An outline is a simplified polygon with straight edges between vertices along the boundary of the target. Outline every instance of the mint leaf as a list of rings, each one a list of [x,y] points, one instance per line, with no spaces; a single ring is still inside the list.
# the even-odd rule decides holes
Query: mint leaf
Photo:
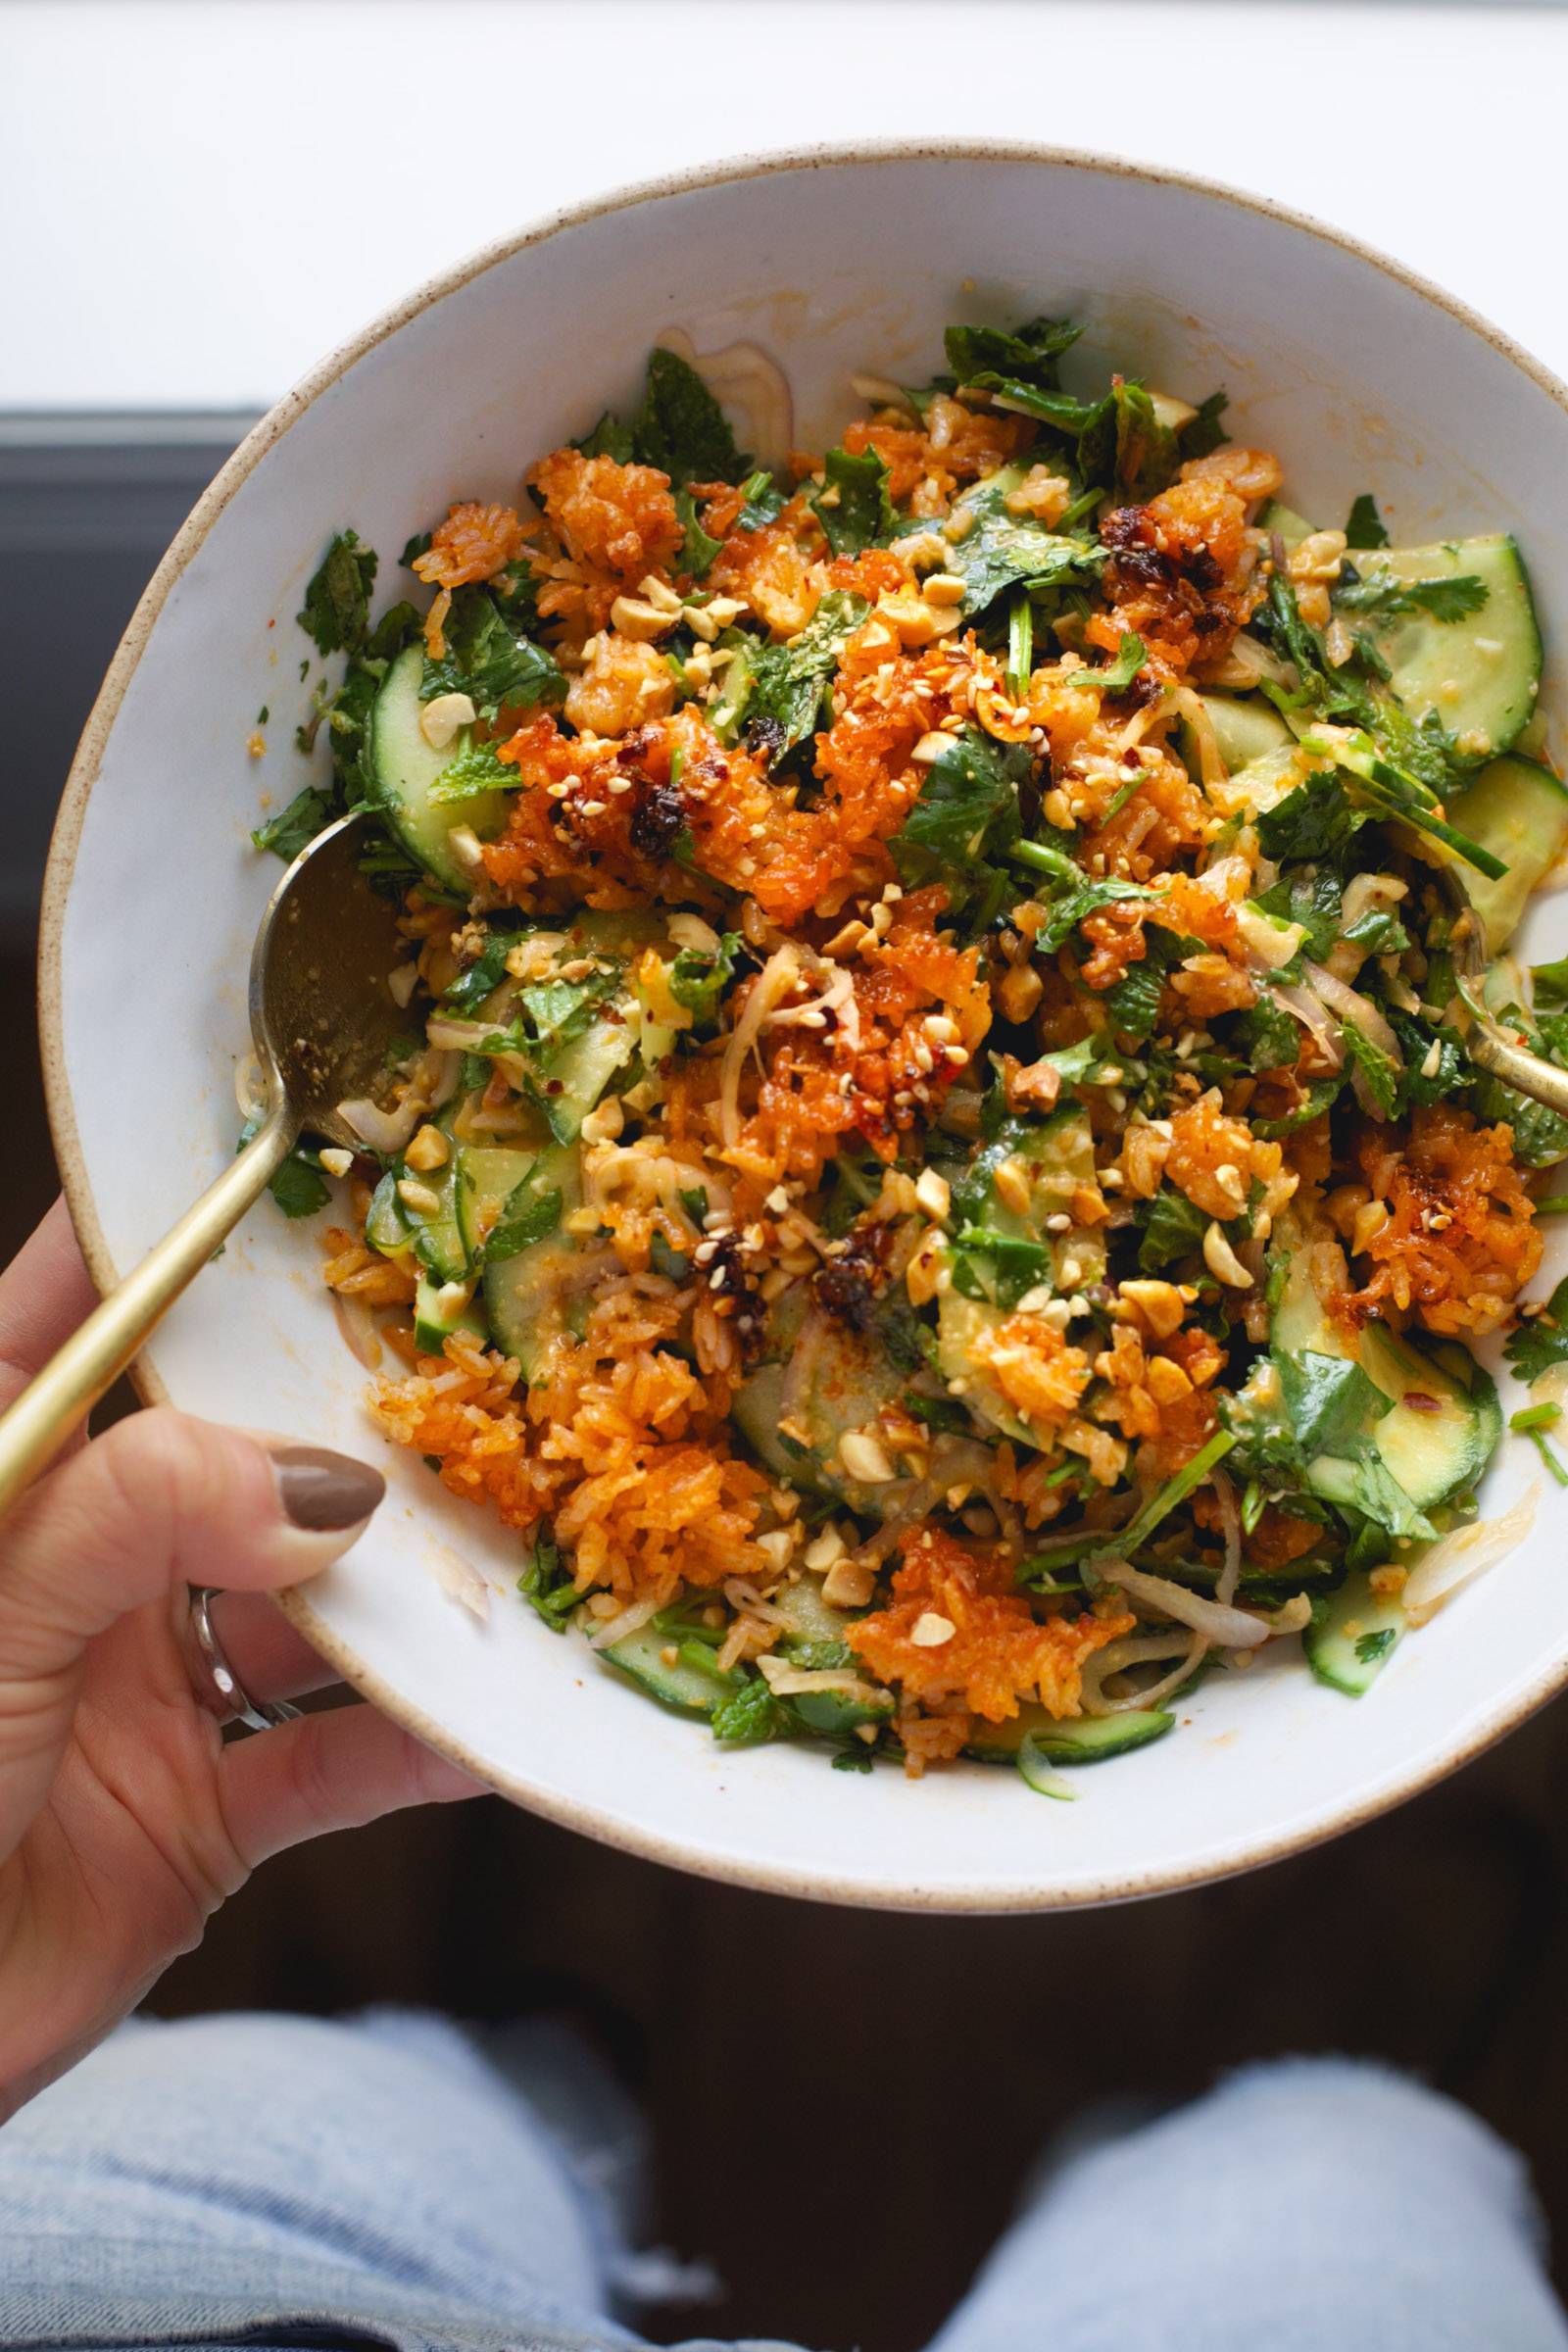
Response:
[[[887,491],[888,467],[874,447],[858,456],[839,448],[830,449],[824,461],[824,487],[810,502],[835,556],[856,556],[869,547],[886,545],[895,530],[897,517]]]
[[[722,409],[699,371],[673,352],[657,346],[649,355],[644,401],[631,430],[636,459],[664,472],[677,488],[694,481],[739,482],[746,468]]]
[[[490,741],[468,740],[440,772],[430,787],[430,801],[443,805],[462,803],[495,790],[515,788],[519,781],[518,769],[501,760],[494,745]]]
[[[1360,1072],[1366,1091],[1384,1118],[1392,1117],[1398,1100],[1401,1074],[1398,1064],[1353,1020],[1347,1018],[1342,1021],[1342,1031],[1351,1063]]]
[[[361,545],[357,533],[350,527],[333,536],[321,564],[306,587],[304,605],[296,618],[323,656],[339,651],[357,652],[364,645],[368,632],[369,595],[377,570],[376,551]]]
[[[808,626],[787,644],[765,644],[758,650],[751,667],[751,697],[745,709],[749,735],[777,759],[815,730],[820,709],[846,641],[871,611],[867,601],[848,591],[831,591],[823,596]]]
[[[537,1194],[529,1190],[529,1179],[525,1178],[509,1199],[500,1220],[484,1244],[482,1255],[485,1265],[502,1262],[517,1255],[558,1229],[564,1209],[564,1194],[558,1187]]]
[[[259,851],[270,851],[286,863],[290,863],[332,819],[333,809],[327,796],[308,786],[295,796],[286,808],[252,833],[253,844]]]
[[[457,589],[445,626],[446,653],[439,662],[425,659],[418,698],[425,703],[449,692],[467,693],[481,717],[493,722],[504,706],[519,709],[560,704],[565,697],[565,678],[551,655],[513,628],[486,588],[471,586]]]
[[[1364,492],[1354,499],[1345,529],[1348,548],[1357,552],[1384,548],[1390,544],[1388,532],[1383,524],[1373,495]]]
[[[1142,1274],[1158,1274],[1169,1264],[1200,1248],[1209,1219],[1186,1195],[1165,1183],[1148,1205],[1142,1220],[1143,1227],[1138,1255],[1139,1268]]]
[[[759,1675],[752,1675],[731,1694],[720,1700],[710,1718],[713,1736],[725,1745],[759,1744],[786,1735],[791,1727],[790,1713],[781,1701],[775,1699],[766,1682]]]

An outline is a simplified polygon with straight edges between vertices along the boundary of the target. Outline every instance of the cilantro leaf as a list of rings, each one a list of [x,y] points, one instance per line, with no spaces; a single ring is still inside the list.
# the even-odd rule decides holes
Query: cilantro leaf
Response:
[[[1087,879],[1052,902],[1048,918],[1035,935],[1035,953],[1046,957],[1055,953],[1083,920],[1111,904],[1134,900],[1147,900],[1155,895],[1148,887],[1114,877]]]
[[[339,651],[357,652],[364,644],[368,633],[369,594],[378,568],[376,551],[362,546],[354,529],[348,528],[335,534],[318,570],[308,584],[298,621],[323,656]]]
[[[1320,770],[1312,774],[1258,816],[1258,840],[1266,856],[1277,862],[1315,860],[1339,856],[1369,814],[1351,805],[1344,779],[1333,770]]]
[[[1327,957],[1340,934],[1343,894],[1341,879],[1331,867],[1319,866],[1312,875],[1282,876],[1269,890],[1258,895],[1254,903],[1260,910],[1283,923],[1300,923],[1306,935],[1304,944],[1307,955],[1320,961]]]
[[[1140,1272],[1152,1275],[1200,1248],[1209,1219],[1187,1196],[1170,1185],[1163,1184],[1143,1214],[1138,1259]]]
[[[866,600],[847,591],[830,591],[822,597],[808,626],[787,644],[765,644],[758,650],[751,670],[751,698],[747,706],[748,733],[778,757],[814,732],[820,708],[847,639],[871,610]]]
[[[1348,1018],[1342,1021],[1342,1031],[1351,1064],[1360,1074],[1366,1094],[1385,1119],[1393,1116],[1398,1100],[1401,1074],[1398,1064],[1354,1021]]]
[[[1568,1277],[1554,1289],[1541,1315],[1520,1324],[1505,1344],[1503,1354],[1522,1380],[1531,1385],[1549,1369],[1568,1360]]]
[[[291,1219],[312,1215],[326,1205],[331,1198],[329,1186],[321,1170],[318,1154],[303,1145],[297,1145],[269,1182],[268,1190],[276,1205]],[[252,1117],[242,1128],[236,1150],[241,1152],[257,1133],[262,1123],[260,1117]]]
[[[253,832],[251,836],[254,846],[260,851],[270,851],[289,864],[331,820],[333,812],[329,799],[314,787],[307,787],[297,794],[287,808]]]
[[[738,482],[747,470],[722,409],[699,371],[673,352],[657,346],[649,354],[644,400],[631,431],[637,461],[662,470],[678,488],[694,480]]]
[[[484,1244],[482,1255],[486,1265],[510,1259],[555,1232],[560,1224],[564,1208],[564,1194],[558,1187],[537,1194],[529,1190],[529,1179],[525,1178],[509,1199],[501,1217]]]
[[[520,708],[560,704],[565,697],[565,678],[551,655],[513,628],[487,589],[471,586],[457,589],[445,627],[446,653],[440,661],[425,660],[419,689],[421,702],[452,692],[467,693],[481,717],[493,722],[503,707]]]
[[[1345,529],[1349,550],[1363,551],[1384,548],[1390,544],[1389,535],[1382,521],[1373,496],[1369,493],[1361,493],[1353,501]]]
[[[493,743],[470,739],[441,770],[430,787],[429,799],[438,804],[459,804],[495,790],[515,788],[520,780],[517,767],[502,761]]]
[[[274,1202],[291,1219],[312,1215],[326,1205],[330,1199],[330,1190],[316,1154],[301,1147],[295,1147],[271,1179],[268,1188]]]
[[[1134,632],[1125,631],[1121,634],[1115,660],[1109,666],[1092,673],[1093,682],[1108,694],[1122,693],[1131,685],[1145,663],[1147,653],[1143,640]]]
[[[581,1596],[577,1592],[569,1570],[563,1566],[559,1548],[553,1541],[540,1538],[530,1559],[517,1581],[517,1590],[552,1632],[563,1633]]]
[[[740,933],[728,932],[722,935],[716,954],[698,949],[681,949],[670,967],[668,986],[675,1003],[691,1012],[699,1023],[715,1019],[721,998],[734,973],[742,942]]]
[[[858,456],[839,447],[826,452],[823,489],[810,502],[835,556],[856,556],[869,547],[886,545],[893,534],[898,520],[887,490],[888,466],[874,447]]]
[[[1307,1349],[1280,1352],[1276,1359],[1285,1419],[1304,1459],[1324,1454],[1354,1460],[1364,1448],[1377,1422],[1391,1409],[1393,1400],[1373,1383],[1357,1361]]]
[[[1489,591],[1478,576],[1465,574],[1408,582],[1379,576],[1339,585],[1333,601],[1340,610],[1360,612],[1379,618],[1392,618],[1422,612],[1441,623],[1449,625],[1479,611],[1488,600]]]

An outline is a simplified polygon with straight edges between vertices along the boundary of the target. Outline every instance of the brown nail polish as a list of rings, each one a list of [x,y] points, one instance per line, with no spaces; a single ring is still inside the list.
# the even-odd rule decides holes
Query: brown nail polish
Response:
[[[358,1459],[331,1450],[305,1446],[275,1446],[270,1448],[281,1503],[288,1518],[298,1529],[315,1533],[337,1532],[354,1526],[368,1518],[385,1494],[385,1480],[378,1471]]]

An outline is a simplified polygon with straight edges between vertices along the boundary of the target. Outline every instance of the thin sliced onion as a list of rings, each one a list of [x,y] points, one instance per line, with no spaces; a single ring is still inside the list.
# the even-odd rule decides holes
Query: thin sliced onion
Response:
[[[1221,1605],[1228,1605],[1233,1601],[1238,1586],[1242,1562],[1242,1533],[1240,1512],[1232,1480],[1221,1467],[1210,1471],[1209,1482],[1216,1494],[1225,1548],[1223,1564],[1215,1587],[1215,1599]]]
[[[1538,1477],[1524,1494],[1495,1519],[1475,1522],[1440,1539],[1428,1548],[1403,1585],[1400,1599],[1408,1622],[1415,1628],[1425,1624],[1460,1586],[1518,1546],[1534,1523],[1543,1485]]]
[[[1086,1663],[1078,1700],[1085,1715],[1130,1715],[1136,1708],[1158,1704],[1160,1699],[1186,1679],[1200,1659],[1208,1657],[1208,1642],[1200,1635],[1164,1635],[1160,1633],[1141,1633],[1117,1642],[1110,1642]],[[1132,1665],[1160,1665],[1167,1658],[1178,1660],[1169,1673],[1127,1698],[1106,1698],[1103,1683]]]
[[[1382,1011],[1371,999],[1351,987],[1322,966],[1308,959],[1302,964],[1309,989],[1340,1020],[1351,1020],[1371,1042],[1402,1068],[1403,1056],[1397,1038]]]
[[[638,1630],[655,1616],[663,1604],[658,1597],[646,1597],[631,1604],[597,1627],[589,1637],[591,1646],[600,1649],[608,1647]]]
[[[733,1148],[740,1136],[739,1088],[744,1064],[770,1013],[776,1009],[801,978],[801,954],[795,943],[786,941],[769,958],[755,982],[724,1053],[720,1083],[721,1125],[725,1146]]]
[[[1274,983],[1271,991],[1277,1002],[1299,1021],[1313,1039],[1332,1070],[1340,1068],[1344,1060],[1343,1035],[1340,1025],[1317,996],[1300,986]]]
[[[1269,1639],[1269,1626],[1257,1616],[1192,1592],[1174,1581],[1140,1571],[1118,1558],[1103,1558],[1095,1563],[1103,1578],[1126,1592],[1130,1597],[1155,1608],[1203,1636],[1205,1640],[1223,1648],[1252,1648]]]
[[[368,1370],[376,1371],[382,1362],[383,1350],[370,1310],[363,1300],[334,1292],[330,1294],[333,1312],[342,1338],[358,1362]]]
[[[840,1692],[868,1704],[884,1701],[885,1692],[848,1669],[808,1669],[792,1666],[787,1660],[764,1652],[757,1661],[760,1673],[774,1694],[783,1697],[817,1691]]]
[[[1200,779],[1204,788],[1224,783],[1228,773],[1209,712],[1200,696],[1190,687],[1182,686],[1172,693],[1169,706],[1190,727],[1199,758]]]
[[[1249,903],[1245,902],[1236,907],[1237,928],[1247,952],[1249,964],[1254,969],[1269,973],[1291,961],[1305,938],[1305,928],[1298,923],[1280,924]]]
[[[388,1112],[368,1099],[351,1099],[337,1104],[337,1115],[374,1151],[388,1155],[400,1152],[411,1140],[423,1112],[416,1098],[411,1097],[394,1112]]]

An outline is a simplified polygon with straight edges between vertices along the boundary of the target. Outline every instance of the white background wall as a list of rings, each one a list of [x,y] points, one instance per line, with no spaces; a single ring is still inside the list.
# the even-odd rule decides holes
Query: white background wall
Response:
[[[1568,374],[1568,281],[1559,248],[1568,84],[1568,14],[1551,7],[1348,5],[1339,0],[0,0],[0,408],[262,405],[398,293],[469,250],[586,193],[695,162],[771,146],[939,132],[1044,139],[1186,168],[1258,191],[1355,231],[1456,291]]]

